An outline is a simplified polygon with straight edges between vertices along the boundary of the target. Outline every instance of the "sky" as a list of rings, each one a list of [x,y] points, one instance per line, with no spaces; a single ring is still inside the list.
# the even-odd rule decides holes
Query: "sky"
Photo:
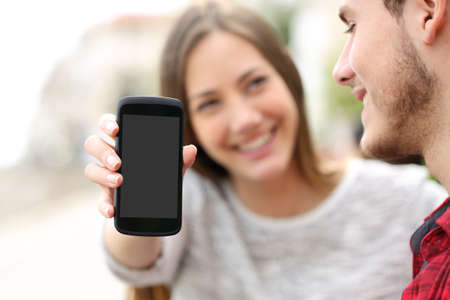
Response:
[[[189,0],[172,0],[168,1],[138,0],[116,1],[96,0],[92,1],[80,0],[63,0],[59,1],[51,0],[17,0],[13,1],[4,1],[0,6],[0,36],[1,40],[0,53],[0,78],[1,94],[0,101],[1,107],[0,132],[2,139],[0,150],[0,169],[16,164],[24,154],[25,147],[31,122],[35,118],[39,102],[39,96],[42,85],[49,74],[55,62],[67,55],[74,49],[83,33],[94,24],[101,23],[119,14],[140,14],[149,13],[157,15],[163,15],[174,11],[188,4]]]

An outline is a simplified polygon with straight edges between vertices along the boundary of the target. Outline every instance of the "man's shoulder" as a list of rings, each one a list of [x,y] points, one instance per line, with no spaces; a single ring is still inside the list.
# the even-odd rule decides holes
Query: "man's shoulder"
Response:
[[[413,280],[404,291],[402,296],[402,300],[423,300],[446,299],[450,299],[450,250],[447,248],[438,255],[434,256]]]

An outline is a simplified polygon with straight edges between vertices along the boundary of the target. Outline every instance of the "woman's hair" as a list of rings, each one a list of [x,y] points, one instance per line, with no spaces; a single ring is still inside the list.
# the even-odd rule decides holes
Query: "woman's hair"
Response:
[[[233,34],[251,43],[276,70],[285,82],[296,103],[299,116],[298,133],[295,151],[295,156],[303,176],[311,184],[319,184],[327,182],[329,177],[320,171],[318,158],[315,153],[312,143],[304,105],[304,94],[301,79],[297,69],[286,48],[280,40],[274,29],[259,16],[245,8],[237,6],[223,7],[213,2],[209,2],[203,5],[190,7],[182,14],[174,25],[168,37],[161,59],[161,95],[169,97],[178,98],[187,106],[186,82],[185,78],[187,61],[190,53],[197,43],[212,32],[221,31]],[[186,110],[184,140],[186,144],[195,143],[198,148],[197,158],[193,168],[201,174],[211,179],[215,180],[229,176],[227,170],[211,159],[199,144],[191,124],[188,108]]]
[[[171,294],[170,290],[167,286],[161,285],[156,285],[158,286],[140,288],[129,286],[125,291],[125,295],[124,299],[127,300],[169,300]]]

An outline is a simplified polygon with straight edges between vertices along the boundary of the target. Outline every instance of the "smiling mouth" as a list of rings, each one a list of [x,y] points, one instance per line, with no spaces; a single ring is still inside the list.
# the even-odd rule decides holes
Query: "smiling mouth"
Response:
[[[273,139],[275,135],[277,127],[274,127],[267,133],[255,139],[248,143],[242,144],[236,146],[236,150],[240,151],[241,152],[253,152],[258,150],[269,144]]]

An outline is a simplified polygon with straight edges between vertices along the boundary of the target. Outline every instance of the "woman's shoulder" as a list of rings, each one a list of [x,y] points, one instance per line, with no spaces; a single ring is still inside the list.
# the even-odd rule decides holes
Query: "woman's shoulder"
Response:
[[[349,162],[343,181],[347,180],[352,183],[352,190],[362,195],[367,195],[372,198],[376,197],[390,199],[397,198],[410,199],[425,198],[438,199],[431,202],[442,201],[448,194],[441,185],[431,179],[430,173],[426,167],[414,164],[410,164],[396,165],[377,160],[369,159],[354,159]]]
[[[414,164],[409,164],[395,165],[383,161],[371,159],[352,159],[348,164],[347,172],[351,175],[356,175],[360,181],[368,181],[374,183],[379,182],[379,184],[387,182],[391,184],[389,185],[406,183],[408,185],[412,185],[428,180],[430,177],[429,173],[426,167]]]
[[[447,197],[445,189],[439,184],[431,179],[428,171],[425,167],[417,165],[395,165],[376,160],[366,159],[353,159],[348,162],[345,174],[331,196],[338,199],[340,209],[352,215],[367,218],[366,222],[387,222],[394,219],[406,226],[407,231],[413,230],[423,219]]]

